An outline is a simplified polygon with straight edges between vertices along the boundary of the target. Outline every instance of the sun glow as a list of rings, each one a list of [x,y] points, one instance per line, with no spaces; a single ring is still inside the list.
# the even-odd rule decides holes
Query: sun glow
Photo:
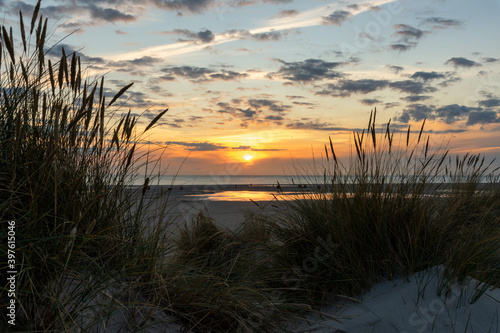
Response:
[[[253,157],[252,155],[246,155],[243,157],[246,161],[250,161]]]

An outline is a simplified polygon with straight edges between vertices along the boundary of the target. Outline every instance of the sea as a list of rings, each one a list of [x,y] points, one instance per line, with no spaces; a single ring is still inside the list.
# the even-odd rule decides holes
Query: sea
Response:
[[[212,175],[165,175],[153,177],[151,178],[149,183],[152,185],[174,185],[178,186],[191,185],[196,185],[200,186],[207,185],[274,185],[278,183],[282,185],[305,184],[321,184],[325,181],[323,176],[313,176],[293,175],[289,176],[279,175],[219,175],[216,174]],[[134,185],[142,185],[144,182],[145,176],[137,176],[134,182]]]
[[[215,174],[211,175],[163,175],[150,177],[149,185],[156,185],[177,186],[194,185],[199,186],[214,185],[218,186],[231,185],[264,185],[268,186],[280,184],[281,185],[320,184],[325,184],[325,179],[323,175],[240,175]],[[426,179],[426,183],[449,183],[456,182],[457,178],[453,179],[449,177],[439,176],[437,177],[430,177]],[[134,177],[133,185],[144,185],[145,175],[138,175]],[[490,177],[481,177],[479,182],[484,183],[491,183]],[[398,177],[389,177],[393,181],[397,181]],[[331,177],[327,177],[327,184],[331,181]],[[496,178],[497,184],[500,178]],[[354,183],[354,177],[350,176],[353,180]],[[461,180],[466,182],[466,179]]]

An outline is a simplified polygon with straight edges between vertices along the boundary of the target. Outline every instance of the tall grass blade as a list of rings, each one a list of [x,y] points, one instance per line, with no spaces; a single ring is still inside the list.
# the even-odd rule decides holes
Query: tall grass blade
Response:
[[[148,131],[160,118],[169,110],[167,107],[167,109],[159,113],[150,123],[146,128],[144,131],[144,132]]]
[[[117,99],[131,87],[134,83],[133,82],[129,84],[121,89],[112,99],[108,105],[108,107],[112,105]]]

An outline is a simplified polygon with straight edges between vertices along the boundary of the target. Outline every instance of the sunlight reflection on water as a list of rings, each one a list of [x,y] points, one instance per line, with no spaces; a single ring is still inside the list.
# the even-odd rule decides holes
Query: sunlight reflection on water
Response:
[[[279,198],[279,200],[293,200],[297,197],[291,194],[298,194],[295,192],[285,192],[281,193],[265,191],[222,191],[218,192],[209,194],[204,194],[188,195],[187,198],[198,200],[223,201],[247,201],[251,200],[256,201],[270,201],[275,199],[275,196]]]

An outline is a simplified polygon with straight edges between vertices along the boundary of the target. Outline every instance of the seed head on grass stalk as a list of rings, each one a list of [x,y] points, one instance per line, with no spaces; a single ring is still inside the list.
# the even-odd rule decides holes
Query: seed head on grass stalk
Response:
[[[500,231],[500,204],[497,179],[481,185],[486,175],[493,175],[496,171],[477,154],[467,154],[453,163],[446,147],[432,147],[430,135],[425,138],[424,129],[425,119],[413,140],[411,128],[402,133],[398,143],[389,121],[382,133],[378,133],[375,125],[376,113],[372,111],[366,131],[353,133],[354,155],[345,163],[327,158],[321,170],[312,170],[309,174],[325,174],[324,192],[302,194],[292,201],[282,202],[283,208],[273,226],[273,234],[281,245],[280,256],[293,267],[299,267],[316,249],[319,239],[330,238],[337,247],[334,254],[322,257],[316,261],[317,269],[312,273],[303,272],[301,287],[316,298],[324,299],[326,291],[347,295],[355,295],[369,288],[378,281],[396,276],[405,276],[436,265],[446,265],[447,281],[457,279],[463,281],[466,275],[481,277],[486,284],[498,284],[498,269],[500,262],[497,256]],[[333,156],[334,150],[330,140],[330,149],[326,156]],[[477,254],[475,258],[465,256],[467,252]]]
[[[23,14],[20,15],[21,52],[17,53],[13,42],[12,29],[1,26],[0,69],[0,201],[2,205],[1,220],[14,220],[21,235],[17,241],[18,275],[17,299],[19,307],[17,328],[28,331],[50,330],[55,331],[89,330],[76,319],[90,304],[87,300],[94,300],[109,280],[140,272],[148,272],[155,276],[160,260],[167,248],[168,219],[164,218],[164,227],[151,234],[141,224],[157,217],[153,205],[163,198],[152,194],[151,200],[138,207],[135,202],[140,189],[135,192],[129,189],[142,163],[152,163],[140,152],[138,144],[143,133],[136,130],[138,119],[127,115],[118,119],[119,108],[111,109],[112,105],[130,88],[131,84],[123,88],[107,104],[104,94],[104,78],[99,82],[84,80],[79,57],[74,53],[68,55],[62,47],[60,60],[45,59],[45,46],[48,33],[47,22],[39,15],[40,1],[37,2],[28,35],[25,30]],[[91,284],[79,279],[79,288],[75,289],[72,300],[65,299],[64,290],[71,277],[85,278],[90,275],[96,277]],[[161,112],[145,129],[150,129],[165,112]],[[97,314],[88,324],[102,325]],[[0,322],[6,322],[6,313],[2,311]],[[1,247],[0,252],[3,257],[7,248]],[[6,288],[1,287],[2,295]]]

